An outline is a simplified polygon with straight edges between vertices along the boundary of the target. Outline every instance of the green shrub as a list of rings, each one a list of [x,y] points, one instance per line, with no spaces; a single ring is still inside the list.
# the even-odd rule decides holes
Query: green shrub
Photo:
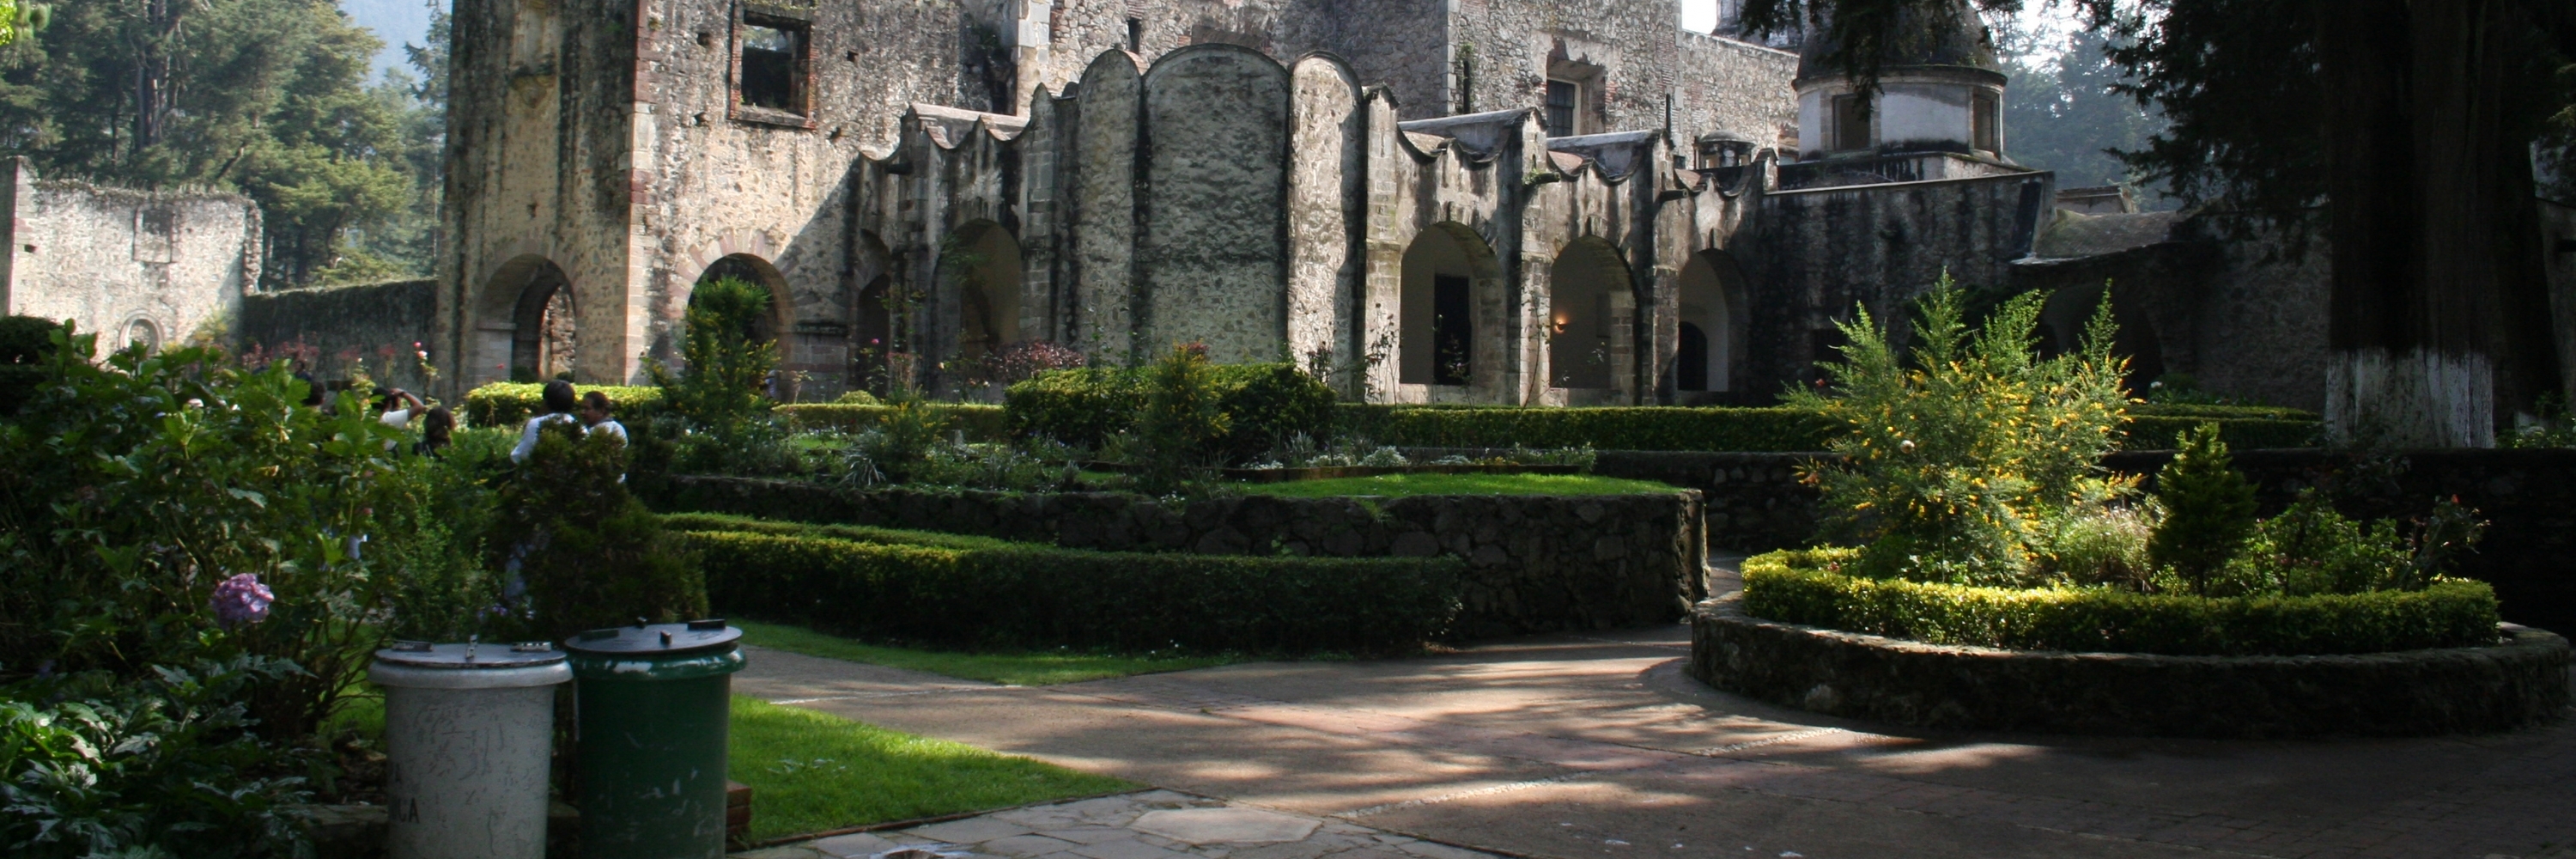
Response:
[[[1082,368],[1046,372],[1006,388],[1005,405],[1010,433],[1018,437],[1046,436],[1080,447],[1097,449],[1117,434],[1132,430],[1147,404],[1144,369]],[[1281,440],[1302,432],[1319,441],[1333,436],[1337,408],[1332,388],[1289,363],[1210,366],[1218,410],[1230,428],[1223,437],[1222,452],[1232,462],[1257,456]]]
[[[2201,584],[2202,592],[2214,595],[2353,593],[2381,590],[2421,589],[2437,570],[2418,570],[2394,521],[2357,522],[2340,515],[2321,494],[2310,489],[2281,514],[2252,525],[2220,569]]]
[[[1964,322],[1960,295],[1945,275],[1938,289],[1923,298],[1909,356],[1899,354],[1887,331],[1862,308],[1841,329],[1848,339],[1843,362],[1821,365],[1834,383],[1830,392],[1798,391],[1789,404],[1818,412],[1846,428],[1827,447],[1843,459],[1815,470],[1835,530],[1866,543],[1861,563],[1874,571],[1932,581],[1990,585],[2027,583],[2034,539],[2042,523],[2100,506],[2128,491],[2132,481],[2106,475],[2099,460],[2111,449],[2127,400],[2120,383],[2126,362],[2110,354],[2114,331],[2107,299],[2098,307],[2077,351],[2041,358],[2034,349],[2043,299],[2035,291],[2004,301],[1973,335]]]
[[[1601,450],[1729,451],[1818,451],[1838,424],[1811,410],[1776,408],[1676,407],[1478,407],[1340,404],[1337,408],[1337,433],[1405,447],[1509,448],[1578,448],[1588,446]]]
[[[2118,441],[2121,448],[2132,450],[2177,450],[2185,434],[2201,426],[2215,426],[2222,440],[2236,449],[2265,449],[2315,447],[2321,439],[2322,425],[2316,418],[2214,417],[2132,413],[2122,428]]]
[[[288,807],[308,800],[303,778],[282,773],[299,763],[248,729],[253,725],[243,701],[254,687],[275,684],[298,671],[286,661],[239,657],[183,669],[159,666],[139,679],[94,672],[32,680],[0,690],[0,819],[0,844],[21,859],[72,859],[76,857],[257,857],[297,855],[307,845]]]
[[[641,616],[662,623],[705,616],[707,601],[704,579],[677,537],[662,530],[659,520],[629,493],[621,477],[625,471],[625,447],[612,436],[583,432],[570,422],[546,424],[532,453],[500,491],[501,520],[492,547],[504,555],[496,566],[515,573],[524,588],[524,598],[511,607],[532,638],[563,640],[583,630],[623,625]]]
[[[755,339],[756,324],[770,311],[771,295],[766,287],[737,278],[723,277],[695,285],[685,314],[682,353],[685,366],[681,375],[675,378],[654,364],[647,367],[670,410],[697,427],[724,434],[740,423],[765,417],[771,404],[764,388],[779,359],[777,343]]]
[[[836,404],[790,404],[777,407],[776,412],[797,429],[807,431],[825,431],[860,432],[879,426],[897,406],[883,403],[868,405]],[[943,429],[963,431],[969,441],[1001,441],[1010,438],[1009,418],[1003,407],[981,404],[923,402],[921,407],[945,421]]]
[[[2132,403],[2128,410],[2130,417],[2194,418],[2220,420],[2273,420],[2317,423],[2321,417],[2315,413],[2294,408],[2265,406],[2202,404],[2151,402]]]
[[[2149,556],[2155,567],[2172,569],[2195,594],[2209,595],[2209,578],[2235,557],[2255,528],[2257,507],[2254,486],[2232,467],[2227,449],[2214,425],[2188,433],[2176,458],[2159,470],[2155,494],[2167,514],[2149,541]]]
[[[22,402],[31,396],[44,377],[42,359],[51,349],[51,334],[64,326],[52,320],[38,317],[12,315],[0,317],[0,418],[14,414]]]
[[[711,598],[728,613],[798,622],[847,634],[959,646],[1028,647],[1081,646],[1263,651],[1382,651],[1410,649],[1440,634],[1458,611],[1456,559],[1308,558],[1102,552],[871,529],[762,526],[753,530],[687,531],[687,540],[704,558]],[[703,517],[671,517],[673,528],[713,524]]]
[[[2110,585],[2142,590],[2151,586],[2156,566],[2150,561],[2149,540],[2158,521],[2151,508],[2121,505],[2084,509],[2044,521],[2033,547],[2044,579],[2078,585]]]
[[[2142,594],[2113,588],[2004,589],[1853,576],[1829,568],[1857,560],[1854,549],[1773,552],[1744,561],[1745,608],[1752,616],[1791,623],[1944,644],[2055,651],[2150,653],[2176,655],[2282,655],[2364,653],[2494,644],[2499,610],[2492,589],[2482,582],[2443,579],[2422,590],[2295,596],[2210,597]]]
[[[497,382],[484,385],[466,393],[461,417],[467,426],[517,429],[542,409],[542,384]],[[576,396],[599,390],[612,400],[616,419],[631,429],[666,411],[662,388],[652,386],[575,385]]]

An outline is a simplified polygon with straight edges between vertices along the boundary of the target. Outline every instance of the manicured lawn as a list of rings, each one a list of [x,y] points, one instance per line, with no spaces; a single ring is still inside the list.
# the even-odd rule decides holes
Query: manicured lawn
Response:
[[[1070,650],[973,653],[922,650],[866,644],[792,625],[736,620],[731,623],[744,630],[743,643],[813,656],[853,661],[1012,685],[1045,685],[1131,675],[1191,669],[1241,661],[1242,657],[1163,654],[1105,654]]]
[[[1512,474],[1397,474],[1389,475],[1234,485],[1241,492],[1295,497],[1453,495],[1597,495],[1647,493],[1664,494],[1678,491],[1675,487],[1658,482],[1585,475]]]
[[[729,776],[753,788],[752,841],[888,821],[905,820],[1136,789],[1139,785],[960,744],[901,733],[815,711],[769,704],[756,698],[734,696],[731,720]]]

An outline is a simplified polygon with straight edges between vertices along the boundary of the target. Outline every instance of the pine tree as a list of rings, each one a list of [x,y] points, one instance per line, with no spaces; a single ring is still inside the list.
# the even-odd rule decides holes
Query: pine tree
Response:
[[[2256,501],[2252,484],[2232,466],[2228,452],[2215,424],[2206,424],[2184,435],[2181,451],[2158,473],[2156,495],[2168,513],[2151,535],[2148,549],[2152,565],[2173,568],[2198,592],[2204,592],[2210,575],[2234,558],[2255,528]]]

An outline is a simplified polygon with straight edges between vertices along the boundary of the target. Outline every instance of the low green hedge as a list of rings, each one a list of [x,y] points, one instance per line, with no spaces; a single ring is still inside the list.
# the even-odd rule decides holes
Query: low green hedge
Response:
[[[1336,433],[1401,447],[1477,448],[1522,446],[1544,448],[1589,446],[1602,450],[1773,452],[1822,450],[1841,427],[1811,411],[1782,407],[1587,407],[1439,406],[1380,404],[1341,404],[1336,411]],[[2312,420],[2251,415],[2298,414],[2292,410],[2194,406],[2190,407],[2140,407],[2132,416],[2121,447],[2132,449],[2171,449],[2181,433],[2206,422],[2219,424],[2223,440],[2238,450],[2314,445],[2320,425]]]
[[[542,406],[542,383],[500,383],[485,384],[466,393],[462,418],[470,427],[516,427],[535,415]],[[609,386],[576,384],[577,395],[600,390],[613,401],[616,418],[627,425],[640,423],[662,409],[662,390],[656,386]]]
[[[959,646],[1008,647],[1092,646],[1281,652],[1408,650],[1440,635],[1457,614],[1461,562],[1447,558],[1305,558],[1102,552],[883,529],[791,525],[699,516],[664,518],[702,556],[711,602],[724,612],[803,623],[846,634]]]
[[[775,410],[799,430],[818,430],[829,429],[856,432],[876,426],[895,407],[886,405],[832,404],[781,404]],[[970,441],[999,441],[1009,438],[1009,421],[1002,407],[984,404],[930,403],[927,407],[950,418],[950,428],[963,431]]]
[[[2315,422],[2321,419],[2317,413],[2292,408],[2265,406],[2148,403],[2130,405],[2128,412],[2133,416],[2176,417],[2228,419],[2265,419]]]
[[[1782,550],[1748,559],[1743,564],[1745,610],[1753,616],[1778,621],[1943,644],[2054,651],[2147,653],[2177,655],[2287,655],[2365,653],[2492,644],[2497,641],[2498,605],[2492,589],[2483,582],[2444,579],[2421,591],[2385,591],[2359,594],[2222,598],[2143,594],[2102,588],[2025,590],[1960,586],[1847,576],[1826,567],[1853,556],[1852,549]]]
[[[1108,437],[1131,427],[1145,404],[1145,368],[1085,368],[1047,372],[1007,388],[1005,403],[1012,433],[1022,437],[1044,435],[1077,446],[1096,446]],[[1331,434],[1337,408],[1334,390],[1288,363],[1218,365],[1213,376],[1220,391],[1218,407],[1232,422],[1225,448],[1236,460],[1258,455],[1268,450],[1276,440],[1301,432],[1319,440]]]

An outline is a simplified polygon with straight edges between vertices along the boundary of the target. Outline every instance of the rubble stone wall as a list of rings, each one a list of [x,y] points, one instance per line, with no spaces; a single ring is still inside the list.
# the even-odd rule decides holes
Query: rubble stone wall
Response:
[[[5,253],[0,253],[0,312],[76,322],[79,331],[98,333],[101,352],[119,349],[138,338],[166,346],[196,339],[220,344],[242,295],[256,288],[261,268],[261,220],[255,204],[239,195],[198,192],[147,192],[39,179],[23,157],[0,162],[0,202],[9,208],[0,218],[8,233]]]

